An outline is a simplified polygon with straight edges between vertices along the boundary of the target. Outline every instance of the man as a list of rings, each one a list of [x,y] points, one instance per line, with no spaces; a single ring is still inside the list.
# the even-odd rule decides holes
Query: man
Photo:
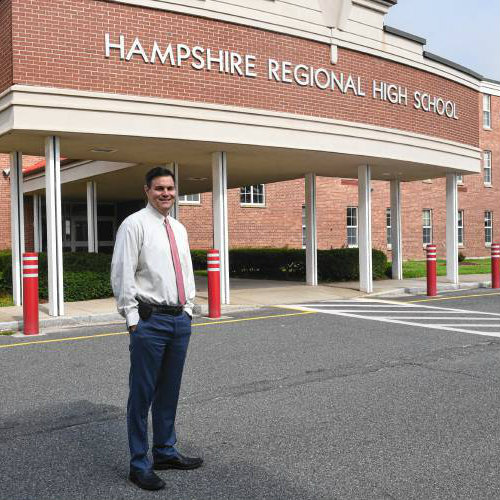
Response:
[[[155,167],[146,174],[146,184],[144,188],[148,201],[147,207],[129,216],[121,225],[117,234],[111,269],[111,281],[119,313],[125,317],[130,337],[130,357],[129,394],[127,409],[127,420],[129,444],[131,456],[129,480],[141,488],[149,490],[158,490],[165,487],[165,482],[155,474],[153,470],[174,469],[194,469],[202,465],[202,459],[185,457],[176,450],[175,418],[184,363],[191,333],[191,321],[195,291],[193,271],[187,233],[183,225],[168,215],[175,201],[176,192],[174,174],[164,167]],[[151,405],[153,430],[153,465],[148,457],[148,415]]]

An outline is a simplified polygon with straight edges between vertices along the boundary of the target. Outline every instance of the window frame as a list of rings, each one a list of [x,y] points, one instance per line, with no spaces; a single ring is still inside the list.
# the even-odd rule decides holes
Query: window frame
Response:
[[[433,244],[433,218],[432,209],[423,209],[422,212],[422,243],[424,248],[429,244]],[[429,214],[429,224],[427,225],[424,224],[424,213],[425,213],[428,212]],[[430,241],[428,242],[425,241],[425,229],[428,229],[430,234]]]
[[[249,185],[240,187],[240,207],[266,207],[266,191],[265,184],[256,184],[254,185]],[[257,186],[262,186],[262,202],[255,202],[254,199],[255,194],[253,189]],[[242,191],[248,189],[246,188],[250,188],[250,194],[251,202],[244,201],[246,202],[241,201],[242,195],[246,195],[248,193]],[[257,196],[261,196],[258,193]]]
[[[348,248],[358,248],[359,244],[359,227],[358,206],[347,206],[346,209],[346,240]],[[349,243],[349,229],[353,229],[351,228],[355,228],[355,235],[356,241],[353,245]],[[352,222],[353,217],[355,220],[355,225],[349,225],[349,218]],[[354,216],[349,214],[349,210],[354,210]]]
[[[485,247],[491,247],[491,246],[493,239],[493,211],[489,210],[485,210],[484,213],[484,235]],[[488,241],[487,234],[489,229],[489,240],[491,241]],[[487,218],[487,214],[489,214],[489,219]],[[489,225],[487,225],[487,222],[489,222]]]
[[[464,242],[464,210],[462,209],[458,210],[457,219],[457,238],[458,246],[460,247],[464,247],[465,243]],[[461,234],[461,239],[460,236],[460,232]]]
[[[199,193],[193,193],[195,194],[185,195],[179,195],[178,198],[179,205],[201,205],[201,194]],[[197,196],[198,200],[197,201],[191,200],[182,199],[183,197],[187,197],[188,196]]]
[[[392,249],[392,219],[391,208],[389,207],[387,208],[386,209],[386,239],[387,247],[388,249]]]
[[[483,129],[490,130],[491,130],[491,95],[487,94],[483,94]]]
[[[492,151],[490,150],[484,150],[483,153],[483,181],[485,186],[491,186],[492,184]],[[486,180],[486,172],[489,171],[489,180],[490,181]],[[485,166],[488,164],[488,167]]]

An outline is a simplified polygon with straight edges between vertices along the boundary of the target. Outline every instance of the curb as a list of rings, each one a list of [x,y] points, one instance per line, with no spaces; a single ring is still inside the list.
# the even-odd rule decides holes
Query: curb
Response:
[[[40,330],[51,330],[59,328],[63,328],[95,325],[99,324],[124,323],[124,318],[117,313],[105,313],[101,314],[92,314],[67,317],[67,316],[52,318],[48,318],[40,320]],[[221,314],[226,315],[236,312],[253,310],[261,308],[263,306],[243,305],[230,305],[221,307]],[[17,332],[22,331],[23,327],[23,320],[7,322],[0,322],[0,331],[7,331],[9,330]],[[195,304],[193,311],[193,317],[200,317],[208,315],[208,305],[204,305]]]

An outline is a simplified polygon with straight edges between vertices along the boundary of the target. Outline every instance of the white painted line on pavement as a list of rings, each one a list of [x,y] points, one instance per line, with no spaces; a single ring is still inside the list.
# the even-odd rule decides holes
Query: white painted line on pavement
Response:
[[[459,328],[444,326],[433,324],[425,324],[408,321],[404,321],[391,318],[368,316],[364,316],[356,314],[329,310],[315,310],[304,307],[294,306],[298,310],[310,311],[333,315],[381,322],[396,324],[400,324],[408,326],[414,326],[426,329],[433,329],[478,335],[496,337],[500,337],[500,333],[492,332],[485,332],[473,330],[469,330],[464,328]],[[456,319],[453,317],[447,317],[441,319]],[[404,318],[407,319],[415,319],[413,318]],[[467,312],[466,310],[461,312]],[[478,321],[478,318],[474,319]]]
[[[479,324],[467,324],[467,327],[478,327],[489,328],[493,328],[497,327],[500,328],[500,324],[487,324],[483,323],[481,324],[477,323]],[[454,323],[438,323],[438,325],[443,326],[456,326],[456,324]],[[428,326],[429,326],[429,324],[425,325]]]

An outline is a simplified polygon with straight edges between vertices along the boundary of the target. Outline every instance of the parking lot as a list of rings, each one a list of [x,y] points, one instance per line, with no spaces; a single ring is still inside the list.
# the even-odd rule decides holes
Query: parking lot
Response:
[[[499,458],[500,452],[499,407],[500,327],[500,295],[490,290],[475,290],[444,295],[429,301],[424,296],[386,301],[375,299],[263,308],[234,314],[231,318],[214,322],[201,318],[195,320],[178,413],[179,450],[204,456],[206,465],[195,471],[167,471],[162,474],[168,489],[157,493],[144,492],[127,483],[128,461],[125,416],[128,364],[128,337],[119,324],[53,332],[35,339],[0,338],[2,404],[0,408],[0,499],[124,499],[128,498],[317,500],[321,499],[500,498]]]

